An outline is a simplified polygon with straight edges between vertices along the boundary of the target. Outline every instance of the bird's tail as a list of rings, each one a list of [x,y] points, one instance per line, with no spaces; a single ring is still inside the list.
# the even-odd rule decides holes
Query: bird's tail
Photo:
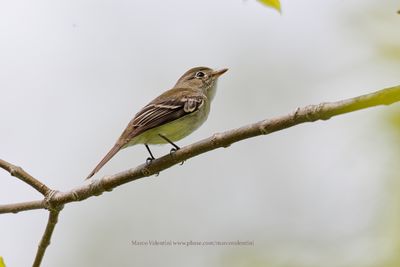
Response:
[[[95,174],[111,159],[123,146],[124,145],[118,142],[113,146],[113,147],[106,155],[98,164],[93,170],[87,177],[86,180],[90,178]]]

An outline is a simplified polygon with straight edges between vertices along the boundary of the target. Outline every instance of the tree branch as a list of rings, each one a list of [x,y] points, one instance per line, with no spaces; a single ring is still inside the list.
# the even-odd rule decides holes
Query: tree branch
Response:
[[[44,184],[29,174],[20,167],[14,165],[6,161],[0,159],[0,167],[4,169],[9,172],[13,176],[15,176],[35,189],[39,192],[44,196],[44,200],[40,201],[35,201],[3,205],[0,206],[0,213],[16,213],[20,211],[27,210],[37,209],[41,208],[50,210],[49,217],[46,228],[43,235],[38,247],[37,253],[32,267],[39,267],[40,265],[46,250],[50,243],[51,237],[57,223],[59,212],[63,209],[63,204],[54,205],[49,201],[57,191],[52,190]]]
[[[242,140],[261,135],[265,135],[303,123],[330,119],[331,117],[363,109],[380,105],[388,105],[400,101],[400,86],[396,86],[372,93],[336,102],[328,102],[317,105],[311,105],[297,109],[292,113],[276,118],[264,120],[235,129],[226,131],[222,133],[217,133],[210,137],[184,147],[173,153],[164,156],[153,161],[149,165],[142,164],[134,168],[110,176],[106,176],[98,180],[94,180],[90,183],[78,187],[66,192],[60,192],[52,190],[36,179],[27,173],[21,168],[13,165],[3,160],[0,160],[0,167],[6,170],[12,175],[17,177],[34,188],[45,196],[44,201],[36,201],[19,203],[0,206],[0,213],[15,212],[42,208],[50,210],[48,222],[37,252],[36,258],[33,266],[40,266],[41,261],[48,246],[53,232],[56,225],[59,213],[65,204],[71,202],[81,201],[90,197],[100,195],[106,191],[110,191],[119,186],[132,181],[155,174],[176,164],[196,156],[221,147],[228,147],[232,144]]]
[[[303,123],[308,122],[313,122],[319,120],[327,120],[334,116],[340,115],[358,110],[381,105],[388,105],[400,101],[400,86],[395,86],[364,95],[335,102],[327,102],[316,105],[311,105],[301,108],[297,108],[294,112],[275,118],[264,120],[238,128],[220,133],[217,133],[210,137],[184,147],[172,154],[168,154],[153,161],[149,165],[143,164],[131,169],[112,175],[104,177],[98,180],[93,180],[90,184],[86,184],[66,192],[55,192],[52,197],[48,199],[48,203],[52,206],[56,207],[71,202],[81,201],[90,197],[100,195],[106,191],[110,191],[115,188],[126,183],[145,177],[150,176],[171,167],[176,164],[212,150],[223,147],[227,147],[236,142],[246,139],[261,135],[265,135]]]
[[[358,110],[381,105],[388,105],[400,101],[400,86],[395,86],[364,95],[336,102],[327,102],[316,105],[311,105],[297,109],[292,113],[276,118],[264,120],[235,129],[226,131],[222,133],[217,133],[210,137],[184,147],[172,154],[168,154],[153,161],[149,165],[143,164],[131,169],[93,181],[89,184],[81,186],[67,192],[57,192],[50,201],[56,205],[83,200],[90,197],[100,195],[105,191],[109,191],[123,184],[145,177],[153,175],[174,165],[203,153],[222,147],[227,147],[234,143],[245,139],[268,134],[294,126],[306,122],[313,122],[319,120],[327,120],[334,116],[340,115]]]
[[[38,209],[44,209],[46,208],[45,203],[43,200],[39,200],[37,201],[33,201],[17,203],[2,205],[0,205],[0,214],[7,213],[17,213],[23,211]]]
[[[39,267],[40,265],[46,250],[50,243],[50,241],[56,225],[58,221],[58,218],[60,210],[56,209],[54,209],[49,212],[49,216],[45,231],[40,242],[38,246],[37,254],[36,254],[34,262],[32,266],[35,267]]]
[[[29,174],[20,167],[12,164],[4,160],[0,159],[0,168],[2,168],[10,173],[10,175],[18,178],[22,181],[26,183],[35,189],[43,195],[45,196],[50,190],[48,187],[38,180]]]

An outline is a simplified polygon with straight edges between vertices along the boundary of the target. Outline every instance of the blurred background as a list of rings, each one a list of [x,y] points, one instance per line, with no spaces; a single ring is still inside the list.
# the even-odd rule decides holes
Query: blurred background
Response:
[[[400,49],[398,1],[338,0],[282,1],[283,15],[253,0],[153,1],[26,1],[0,1],[0,158],[18,165],[54,189],[67,190],[83,184],[83,180],[113,144],[134,114],[161,92],[172,87],[177,79],[189,68],[202,65],[217,68],[229,67],[229,71],[221,79],[208,121],[196,133],[177,143],[183,146],[222,131],[290,112],[300,106],[344,99],[399,84]],[[400,194],[399,183],[400,105],[373,108],[337,117],[327,121],[300,125],[271,135],[251,139],[197,157],[163,172],[157,177],[145,178],[120,187],[99,197],[67,205],[62,213],[42,266],[220,266],[355,267],[400,266]],[[0,216],[0,253],[8,266],[30,266],[47,221],[47,212],[40,210]],[[28,186],[0,170],[0,204],[40,199],[40,195]],[[143,145],[120,151],[96,177],[119,172],[143,163],[148,155]],[[148,240],[167,241],[251,241],[254,245],[232,246],[140,246],[131,244]],[[169,145],[152,148],[157,156],[169,153]]]

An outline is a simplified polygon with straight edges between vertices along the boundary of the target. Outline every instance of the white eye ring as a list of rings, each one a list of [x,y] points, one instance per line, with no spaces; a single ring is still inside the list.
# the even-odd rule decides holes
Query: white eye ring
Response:
[[[198,71],[195,75],[196,78],[202,78],[206,76],[206,74],[204,72],[200,71]]]

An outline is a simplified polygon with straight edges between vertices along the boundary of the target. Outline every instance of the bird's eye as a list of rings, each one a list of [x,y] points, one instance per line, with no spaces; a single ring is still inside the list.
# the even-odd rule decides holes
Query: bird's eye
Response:
[[[196,78],[203,78],[205,75],[205,73],[201,71],[198,71],[195,75]]]

